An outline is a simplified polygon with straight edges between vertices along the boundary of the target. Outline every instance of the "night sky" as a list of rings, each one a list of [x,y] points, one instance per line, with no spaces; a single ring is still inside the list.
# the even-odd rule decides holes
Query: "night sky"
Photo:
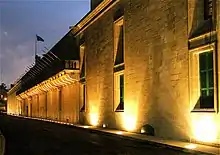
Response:
[[[25,72],[26,67],[34,62],[34,49],[35,35],[37,34],[43,38],[46,42],[38,42],[38,54],[43,54],[42,50],[45,47],[50,48],[56,44],[69,30],[69,26],[75,25],[90,9],[90,0],[47,0],[0,0],[0,63],[1,73],[0,83],[3,82],[9,85],[15,81],[19,76]]]

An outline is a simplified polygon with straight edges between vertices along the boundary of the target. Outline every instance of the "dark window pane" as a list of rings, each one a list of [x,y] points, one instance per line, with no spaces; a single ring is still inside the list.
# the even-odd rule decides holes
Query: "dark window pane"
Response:
[[[124,102],[124,75],[120,75],[120,102]]]
[[[207,88],[207,83],[206,85],[207,81],[206,83],[207,79],[206,72],[200,72],[200,87],[203,88]]]
[[[124,84],[124,75],[120,75],[120,86],[123,86]]]
[[[209,95],[207,96],[214,96],[214,89],[209,89]]]
[[[208,64],[207,62],[208,66],[208,69],[212,69],[213,67],[213,52],[207,52],[207,60]]]
[[[213,70],[209,70],[211,71],[208,71],[208,75],[209,83],[209,88],[214,86],[214,79],[213,74]]]
[[[123,26],[122,24],[119,28],[119,37],[117,50],[115,63],[114,65],[116,65],[120,64],[124,62],[124,35],[123,30]]]
[[[206,20],[211,19],[213,12],[213,0],[204,0],[204,19]]]
[[[86,91],[85,85],[83,85],[83,104],[85,104]]]
[[[199,62],[200,62],[199,66],[200,74],[200,88],[201,92],[200,103],[200,108],[214,108],[214,84],[213,67],[213,52],[207,52],[199,54]]]
[[[205,53],[201,53],[200,55],[199,53],[199,65],[200,63],[199,67],[200,65],[200,70],[205,70],[206,68],[206,54]]]
[[[207,91],[206,90],[202,90],[201,93],[202,98],[203,97],[207,96]]]
[[[214,108],[214,96],[207,96],[205,97],[201,97],[200,100],[200,107],[203,108]]]

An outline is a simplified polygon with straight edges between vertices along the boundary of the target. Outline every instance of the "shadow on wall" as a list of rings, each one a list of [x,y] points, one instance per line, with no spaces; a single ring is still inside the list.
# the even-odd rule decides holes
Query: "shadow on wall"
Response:
[[[170,32],[172,32],[172,25],[176,24],[172,24],[165,28],[164,37],[162,33],[160,33],[160,30],[155,30],[153,36],[156,36],[154,42],[148,50],[149,56],[149,60],[148,66],[151,66],[151,68],[146,68],[144,74],[144,80],[151,78],[147,81],[143,83],[142,88],[141,94],[145,94],[148,93],[147,97],[142,97],[141,102],[146,103],[139,109],[146,109],[144,113],[139,113],[139,117],[139,121],[144,120],[143,124],[144,123],[148,129],[148,134],[155,135],[159,137],[165,137],[170,139],[174,139],[188,140],[188,137],[186,129],[188,126],[187,118],[183,117],[184,112],[188,109],[183,106],[187,103],[182,100],[184,95],[180,95],[181,93],[186,92],[184,88],[186,83],[180,85],[178,81],[176,82],[172,79],[174,74],[178,74],[177,70],[182,68],[172,65],[177,63],[178,59],[174,56],[177,46],[173,46],[170,49],[170,45],[176,45],[175,44],[174,34],[172,34],[167,40],[172,44],[168,45],[164,38]],[[167,21],[172,18],[169,15]],[[169,62],[174,61],[173,64]],[[143,114],[143,119],[140,119],[142,116]]]
[[[213,29],[213,27],[212,20],[208,19],[209,20],[204,20],[204,1],[200,0],[195,0],[194,9],[192,16],[192,21],[191,30],[188,31],[190,31],[189,38],[193,38],[205,33],[206,33]]]

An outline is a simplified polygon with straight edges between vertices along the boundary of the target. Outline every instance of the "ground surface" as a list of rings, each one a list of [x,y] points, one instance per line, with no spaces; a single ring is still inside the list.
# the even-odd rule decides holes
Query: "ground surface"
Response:
[[[6,155],[152,155],[186,155],[190,153],[188,153],[175,150],[169,148],[161,147],[149,144],[146,142],[137,141],[133,140],[127,140],[119,136],[111,136],[98,133],[91,132],[91,131],[63,125],[40,121],[35,120],[31,120],[9,116],[4,115],[0,114],[0,129],[5,137],[6,141]]]

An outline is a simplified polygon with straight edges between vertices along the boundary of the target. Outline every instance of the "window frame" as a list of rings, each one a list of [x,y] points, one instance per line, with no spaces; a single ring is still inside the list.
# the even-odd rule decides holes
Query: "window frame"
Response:
[[[86,56],[85,47],[85,43],[82,43],[80,46],[80,87],[79,85],[80,89],[80,106],[79,108],[80,112],[86,112],[87,95],[87,91],[86,78]],[[83,72],[82,68],[84,64],[84,75],[82,78],[81,75],[82,70]]]
[[[85,60],[86,62],[85,48],[85,43],[81,44],[80,47],[80,81],[85,81],[86,71],[86,64]],[[82,70],[83,72],[82,68],[83,70],[83,65],[84,65],[84,75],[85,76],[81,77],[82,72],[81,74]]]
[[[116,19],[113,24],[113,43],[114,41],[113,48],[113,111],[116,112],[124,112],[125,108],[125,76],[124,72],[125,68],[125,62],[124,64],[125,58],[125,26],[124,17],[122,14],[122,16]],[[118,50],[117,50],[119,42],[120,42],[120,29],[122,25],[123,27],[123,32],[122,30],[123,36],[123,62],[118,64],[115,64],[115,62],[117,58],[117,54]],[[124,82],[123,86],[124,90],[123,91],[124,95],[123,99],[124,99],[123,105],[123,109],[118,109],[117,111],[117,108],[120,104],[120,76],[123,75],[124,77]]]
[[[198,60],[199,58],[199,72],[200,90],[200,107],[202,110],[204,106],[207,106],[208,98],[210,98],[211,99],[213,103],[208,103],[210,107],[211,108],[207,108],[210,109],[214,108],[214,63],[213,52],[211,49],[211,51],[199,53]],[[213,81],[210,87],[210,74],[212,78]],[[210,59],[211,63],[210,64],[209,59],[210,55],[212,59]],[[209,93],[213,91],[213,96]],[[203,80],[205,80],[202,83],[201,79],[204,78]],[[204,96],[202,92],[205,92],[205,94]],[[203,65],[203,67],[201,63],[205,63]],[[211,69],[209,65],[212,64],[211,67]],[[202,58],[204,59],[206,60],[202,60]],[[211,73],[213,74],[211,75],[210,72]],[[204,62],[201,62],[202,61]]]
[[[117,72],[114,73],[114,102],[113,111],[116,112],[124,112],[125,108],[125,79],[124,70]],[[120,101],[120,85],[121,87],[120,82],[120,76],[123,75],[124,77],[124,85],[123,83],[124,88],[123,86],[124,90],[123,89],[124,96],[123,94],[124,98],[122,99],[124,99],[123,104],[124,104],[123,109],[119,109],[117,110],[118,105],[119,107]]]
[[[114,51],[114,55],[113,60],[114,60],[113,64],[115,68],[116,67],[123,65],[124,63],[119,64],[115,65],[115,63],[117,55],[117,45],[119,44],[120,38],[120,26],[123,26],[123,61],[125,57],[124,58],[125,54],[124,56],[125,50],[125,29],[124,22],[124,18],[122,15],[121,17],[114,21],[113,32],[113,38],[114,46],[113,44],[114,48],[113,46]]]
[[[87,97],[86,92],[87,92],[86,89],[87,91],[86,84],[85,83],[81,83],[80,86],[80,112],[86,112],[86,99]]]
[[[219,75],[217,75],[216,69],[218,65],[216,61],[216,47],[215,43],[211,43],[213,44],[205,45],[189,50],[189,89],[190,106],[191,112],[218,112],[218,107],[219,103],[218,98],[219,100],[219,94],[217,94],[219,87],[218,89],[217,83],[218,83],[217,79]],[[211,50],[213,53],[213,66],[214,88],[214,108],[206,108],[196,107],[198,100],[200,96],[201,91],[200,84],[200,77],[199,58],[199,54],[206,52],[210,52]]]

